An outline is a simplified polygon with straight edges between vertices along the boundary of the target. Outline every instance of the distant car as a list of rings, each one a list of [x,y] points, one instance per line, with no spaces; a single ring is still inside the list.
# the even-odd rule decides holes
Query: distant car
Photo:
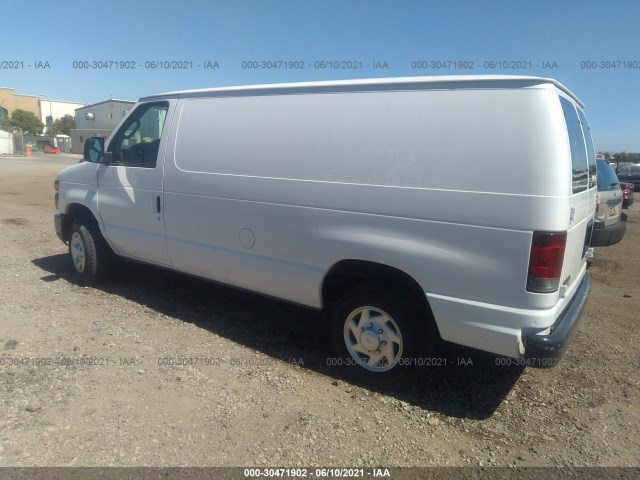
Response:
[[[48,144],[45,144],[43,148],[43,152],[46,153],[60,154],[60,149],[59,147]]]
[[[634,186],[634,190],[640,192],[640,164],[628,163],[620,163],[618,166],[616,171],[619,181],[622,182],[632,183]]]
[[[634,202],[634,184],[625,182],[620,182],[620,184],[623,196],[623,203],[622,208],[625,209],[629,208]]]
[[[591,247],[599,247],[612,245],[620,242],[624,236],[626,229],[626,215],[622,214],[623,193],[614,168],[605,160],[597,159],[597,187],[599,198],[596,204],[596,217],[594,221],[594,228],[591,241]]]

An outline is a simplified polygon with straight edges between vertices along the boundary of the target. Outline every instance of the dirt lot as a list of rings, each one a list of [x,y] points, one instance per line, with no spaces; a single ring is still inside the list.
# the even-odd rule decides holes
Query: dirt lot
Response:
[[[628,232],[622,244],[597,250],[592,267],[593,287],[583,320],[560,366],[549,370],[499,366],[500,358],[449,345],[441,349],[449,364],[424,371],[412,391],[401,393],[376,392],[347,383],[328,362],[328,339],[320,314],[219,286],[127,262],[120,264],[120,273],[98,288],[83,288],[72,281],[65,247],[56,237],[53,225],[53,178],[63,166],[77,162],[77,157],[45,156],[31,159],[0,157],[0,402],[0,466],[483,466],[638,466],[640,438],[640,319],[640,201],[629,210]]]

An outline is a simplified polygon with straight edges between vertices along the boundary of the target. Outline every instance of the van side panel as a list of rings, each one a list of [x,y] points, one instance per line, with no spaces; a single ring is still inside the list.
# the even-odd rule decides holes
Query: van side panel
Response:
[[[164,198],[167,247],[174,266],[179,270],[315,307],[322,307],[321,286],[325,273],[341,259],[361,259],[393,266],[412,276],[423,288],[432,305],[440,331],[446,339],[517,357],[520,351],[519,332],[522,327],[541,331],[550,326],[564,302],[558,295],[526,293],[526,279],[533,230],[566,231],[570,226],[571,166],[567,156],[566,128],[559,114],[558,91],[550,86],[505,90],[478,89],[299,94],[185,99],[179,101],[165,167]],[[470,344],[471,321],[492,326],[494,334],[479,335],[475,345]],[[508,347],[500,347],[504,334],[509,340]]]
[[[566,129],[558,116],[557,93],[544,87],[515,90],[449,90],[333,93],[188,99],[181,101],[175,163],[181,171],[225,175],[353,184],[542,196],[566,195],[566,178],[539,171],[546,166],[557,166],[558,145],[554,141],[558,128]],[[351,199],[342,199],[347,206]]]

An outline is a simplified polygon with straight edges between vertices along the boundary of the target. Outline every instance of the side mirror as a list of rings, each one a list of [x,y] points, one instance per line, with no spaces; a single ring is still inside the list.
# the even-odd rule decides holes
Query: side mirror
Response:
[[[105,139],[102,137],[90,137],[85,141],[84,148],[84,153],[83,157],[85,161],[96,163],[105,163],[106,157],[110,160],[111,155],[105,155]]]

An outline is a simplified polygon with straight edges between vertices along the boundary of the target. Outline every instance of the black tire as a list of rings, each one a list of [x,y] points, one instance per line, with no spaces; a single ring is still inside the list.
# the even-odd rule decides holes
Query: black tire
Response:
[[[72,269],[81,284],[88,285],[95,284],[101,280],[106,276],[111,256],[107,245],[99,231],[95,232],[95,227],[91,228],[80,222],[75,222],[70,226],[68,235],[69,243],[69,253]]]
[[[375,388],[396,389],[404,387],[416,377],[416,357],[433,352],[436,338],[431,332],[429,314],[418,302],[372,286],[360,286],[346,293],[334,306],[331,312],[330,324],[332,347],[337,357],[330,364],[340,366],[355,380]],[[374,353],[369,356],[364,350]],[[378,350],[367,350],[376,346]]]

